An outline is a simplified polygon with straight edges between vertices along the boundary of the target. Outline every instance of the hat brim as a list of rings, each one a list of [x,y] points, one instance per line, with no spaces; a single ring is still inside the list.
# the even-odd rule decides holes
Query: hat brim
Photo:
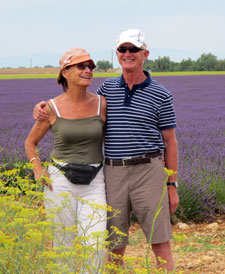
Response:
[[[96,67],[95,63],[94,62],[90,57],[88,53],[87,55],[83,55],[75,58],[71,60],[71,62],[64,64],[64,65],[60,70],[60,72],[67,67],[80,63],[87,61],[91,61],[94,66]]]
[[[139,48],[142,48],[140,47],[144,44],[142,43],[141,43],[133,39],[123,39],[125,40],[120,40],[117,44],[117,48],[123,44],[126,43],[130,43]]]

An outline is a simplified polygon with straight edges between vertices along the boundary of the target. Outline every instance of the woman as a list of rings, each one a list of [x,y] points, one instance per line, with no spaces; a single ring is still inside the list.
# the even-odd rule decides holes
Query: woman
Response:
[[[57,223],[61,223],[66,227],[78,226],[78,234],[87,236],[96,231],[105,231],[106,227],[106,213],[104,209],[97,213],[102,216],[104,221],[96,222],[96,220],[91,221],[90,216],[94,214],[93,208],[77,198],[94,202],[101,205],[106,205],[104,178],[101,164],[103,160],[102,150],[103,136],[103,129],[106,118],[106,101],[104,97],[98,96],[87,91],[93,77],[93,71],[95,64],[88,53],[84,50],[79,48],[73,48],[65,53],[60,59],[60,70],[57,82],[63,86],[64,93],[49,101],[45,108],[49,115],[48,120],[36,121],[26,140],[25,146],[27,157],[34,166],[33,170],[36,181],[43,175],[48,177],[54,182],[49,186],[45,186],[46,201],[45,205],[47,209],[55,208],[54,204],[58,207],[65,207],[61,193],[68,193],[70,204],[58,214],[54,221]],[[67,173],[61,172],[61,169],[69,163],[88,168],[98,167],[94,178],[90,183],[84,184],[80,184],[76,180],[72,182],[66,178]],[[38,144],[51,127],[54,138],[54,147],[50,157],[53,159],[53,164],[48,167],[48,172],[42,165],[37,150]],[[67,232],[60,229],[55,238],[53,244],[53,248],[61,245],[70,246],[76,234]]]

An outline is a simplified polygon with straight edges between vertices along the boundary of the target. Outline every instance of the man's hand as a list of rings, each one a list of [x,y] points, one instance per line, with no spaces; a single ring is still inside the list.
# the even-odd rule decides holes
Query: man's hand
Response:
[[[168,188],[169,202],[170,210],[170,214],[171,214],[175,212],[179,203],[179,198],[178,196],[176,187],[172,186],[169,186]]]
[[[49,117],[49,115],[47,111],[43,109],[46,105],[46,102],[44,101],[39,102],[41,103],[36,104],[33,110],[33,116],[35,120],[40,121],[47,120]]]

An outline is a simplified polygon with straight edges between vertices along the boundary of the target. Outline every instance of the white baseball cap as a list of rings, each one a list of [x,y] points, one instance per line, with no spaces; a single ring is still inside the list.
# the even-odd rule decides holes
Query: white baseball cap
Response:
[[[147,46],[145,34],[138,29],[128,29],[128,30],[121,32],[116,42],[116,47],[118,48],[121,44],[126,43],[130,43],[136,46],[136,47],[141,48],[147,49]]]

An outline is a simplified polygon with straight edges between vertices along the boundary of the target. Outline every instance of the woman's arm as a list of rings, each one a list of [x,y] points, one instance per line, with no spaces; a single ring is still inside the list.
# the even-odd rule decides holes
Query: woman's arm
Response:
[[[48,131],[50,127],[50,123],[48,119],[43,121],[36,121],[27,138],[26,137],[25,145],[25,149],[28,160],[32,162],[32,164],[34,164],[33,170],[34,174],[36,180],[40,178],[42,176],[48,176],[48,174],[46,170],[42,165],[39,157],[38,148],[38,144]]]

